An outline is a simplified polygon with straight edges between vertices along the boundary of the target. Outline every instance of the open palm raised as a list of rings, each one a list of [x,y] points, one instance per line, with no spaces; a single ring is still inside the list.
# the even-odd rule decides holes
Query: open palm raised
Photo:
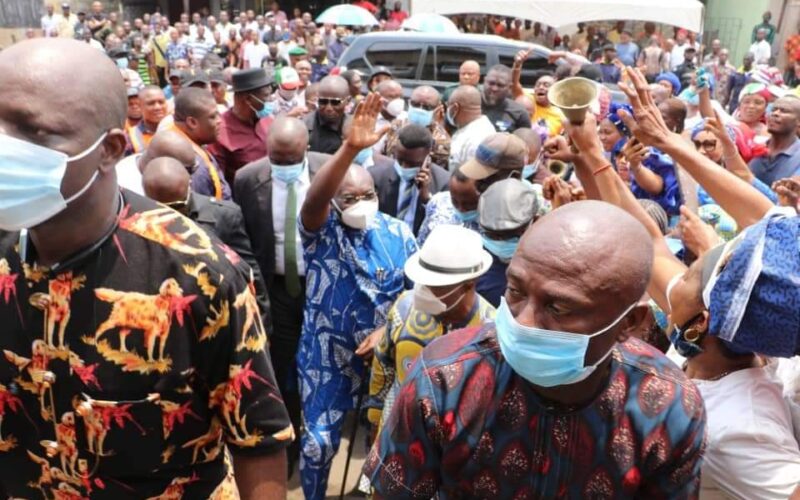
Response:
[[[391,126],[387,125],[376,131],[376,124],[378,115],[381,109],[381,97],[376,93],[370,93],[358,106],[355,112],[350,131],[346,140],[346,143],[353,148],[359,150],[372,146],[378,142],[384,134],[390,130]]]

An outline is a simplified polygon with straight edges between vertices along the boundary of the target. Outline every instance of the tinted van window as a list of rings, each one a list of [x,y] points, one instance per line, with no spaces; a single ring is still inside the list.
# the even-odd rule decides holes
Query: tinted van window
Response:
[[[422,45],[414,45],[406,43],[400,43],[383,42],[374,44],[366,51],[366,58],[372,66],[385,66],[391,70],[395,78],[416,78],[416,73],[422,52]]]
[[[523,64],[522,72],[520,80],[523,87],[530,88],[534,85],[536,80],[541,74],[543,70],[553,71],[554,67],[548,63],[547,58],[537,53],[533,52]],[[514,63],[515,54],[502,53],[498,55],[499,63],[508,66],[510,69]]]
[[[481,72],[485,74],[486,68],[486,54],[483,50],[466,47],[442,46],[436,46],[436,79],[441,82],[458,82],[458,77],[460,65],[467,60],[474,60],[478,62],[481,68]]]

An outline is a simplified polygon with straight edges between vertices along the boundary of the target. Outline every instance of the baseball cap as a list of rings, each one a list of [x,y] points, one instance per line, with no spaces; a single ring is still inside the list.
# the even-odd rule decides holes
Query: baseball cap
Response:
[[[201,83],[206,84],[210,83],[208,75],[205,71],[192,68],[183,72],[181,76],[181,87],[188,87],[194,84]]]
[[[300,79],[297,71],[290,67],[283,67],[278,71],[276,81],[284,90],[293,90],[299,87],[300,83]]]
[[[523,140],[509,133],[495,133],[483,140],[477,148],[475,157],[464,163],[460,168],[461,173],[468,178],[475,180],[481,180],[491,176],[502,170],[522,170],[525,164],[525,159],[527,155],[527,148]]]
[[[530,223],[538,211],[539,205],[535,190],[530,183],[518,179],[510,178],[492,184],[480,197],[478,206],[479,214],[479,225],[486,230],[495,231],[503,231],[517,229]]]
[[[223,72],[219,70],[212,70],[208,72],[208,77],[210,82],[218,82],[225,83],[225,78]]]
[[[288,55],[291,56],[303,56],[308,55],[308,51],[305,48],[297,46],[299,47],[293,47],[293,48],[289,50]]]

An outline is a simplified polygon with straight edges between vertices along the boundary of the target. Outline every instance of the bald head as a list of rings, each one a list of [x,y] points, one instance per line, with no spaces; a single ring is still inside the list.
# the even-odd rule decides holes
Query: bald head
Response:
[[[0,52],[0,92],[3,96],[3,100],[33,119],[47,121],[47,128],[65,137],[85,136],[90,143],[106,130],[124,127],[127,111],[127,96],[121,75],[115,64],[103,53],[84,43],[64,38],[32,39],[15,44]],[[74,127],[74,119],[81,116],[81,127]],[[34,123],[19,123],[21,127]]]
[[[397,98],[402,97],[403,93],[403,89],[399,82],[395,80],[383,80],[376,88],[376,92],[380,95],[385,99],[389,100]]]
[[[528,152],[528,163],[533,163],[540,150],[542,145],[541,141],[541,137],[539,133],[530,128],[519,128],[512,133],[521,139],[525,142]]]
[[[321,97],[334,97],[343,99],[349,95],[349,86],[347,80],[339,76],[333,75],[335,76],[327,76],[320,80],[319,92]]]
[[[180,162],[184,169],[193,169],[195,164],[195,154],[190,142],[182,136],[172,131],[163,131],[158,133],[154,136],[145,152],[139,162],[140,170],[145,168],[151,160],[160,157],[170,157]]]
[[[433,86],[423,85],[416,88],[411,92],[409,105],[418,107],[422,104],[433,107],[438,106],[441,102],[440,94]]]
[[[480,67],[479,63],[473,60],[467,60],[462,63],[459,69],[459,83],[462,85],[469,85],[474,86],[478,84],[480,80]]]
[[[619,315],[626,306],[638,300],[644,293],[650,278],[653,256],[652,241],[644,226],[624,210],[607,203],[596,201],[581,201],[566,205],[542,218],[526,232],[512,261],[512,266],[525,268],[547,278],[551,285],[580,291],[587,301],[596,304],[598,309],[610,307],[612,316]]]
[[[336,193],[335,198],[336,203],[343,211],[353,204],[347,201],[347,197],[361,197],[366,194],[375,192],[374,182],[373,178],[364,167],[353,164],[349,168]]]
[[[473,108],[481,106],[481,95],[477,87],[461,85],[452,93],[448,102],[449,103],[458,103],[460,106]]]
[[[186,169],[180,161],[170,157],[157,157],[147,163],[144,169],[142,183],[146,197],[162,203],[171,203],[185,200],[189,191],[190,176]]]
[[[270,127],[270,132],[267,141],[270,163],[274,165],[289,165],[298,163],[302,161],[304,157],[308,146],[309,136],[307,128],[302,120],[292,117],[280,117],[275,120]]]

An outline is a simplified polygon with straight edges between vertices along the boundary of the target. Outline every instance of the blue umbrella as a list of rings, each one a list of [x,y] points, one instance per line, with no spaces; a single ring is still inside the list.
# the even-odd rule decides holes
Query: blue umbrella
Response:
[[[327,9],[317,17],[316,22],[323,24],[330,24],[350,26],[374,26],[379,24],[375,17],[366,9],[354,5],[345,4],[333,6]]]

